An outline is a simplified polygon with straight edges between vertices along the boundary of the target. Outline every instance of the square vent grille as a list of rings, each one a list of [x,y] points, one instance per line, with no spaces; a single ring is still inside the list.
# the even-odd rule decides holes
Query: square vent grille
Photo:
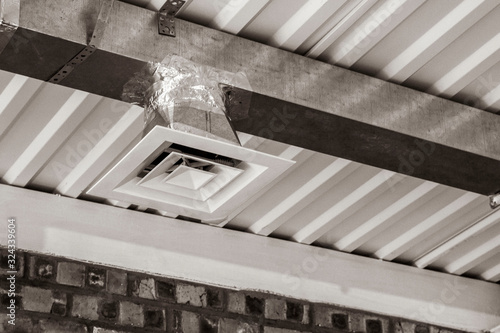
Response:
[[[167,212],[173,215],[180,215],[203,221],[213,221],[224,220],[228,215],[261,189],[280,175],[293,165],[294,161],[288,160],[235,145],[159,126],[156,126],[121,160],[86,193],[111,200],[117,200]]]

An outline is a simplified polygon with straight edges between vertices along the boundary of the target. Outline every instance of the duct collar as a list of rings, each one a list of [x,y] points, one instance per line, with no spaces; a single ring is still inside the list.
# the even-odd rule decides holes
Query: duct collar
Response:
[[[240,144],[238,137],[231,124],[231,120],[226,116],[226,100],[223,88],[228,85],[242,87],[251,91],[250,85],[244,73],[233,73],[216,69],[212,67],[198,64],[178,56],[169,56],[161,63],[150,63],[133,77],[123,88],[122,100],[145,107],[145,135],[156,125],[161,125],[169,128],[236,144]]]

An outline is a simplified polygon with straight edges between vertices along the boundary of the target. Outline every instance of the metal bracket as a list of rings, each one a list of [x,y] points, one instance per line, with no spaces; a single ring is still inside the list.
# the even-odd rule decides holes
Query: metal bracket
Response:
[[[185,4],[186,0],[167,0],[165,4],[161,7],[158,13],[158,28],[159,34],[174,37],[176,36],[175,28],[175,24],[174,17],[184,4]]]
[[[0,23],[4,25],[19,27],[20,7],[20,0],[0,0]]]
[[[0,0],[0,54],[4,49],[11,41],[13,39],[19,25],[20,4],[19,1],[11,0]],[[20,39],[23,39],[22,43],[28,40],[20,36]]]
[[[66,77],[79,65],[89,58],[97,49],[100,46],[104,33],[110,14],[112,8],[115,0],[106,0],[101,6],[95,27],[94,28],[89,44],[73,58],[67,63],[54,75],[47,81],[53,83],[58,83]]]
[[[47,82],[54,83],[58,83],[70,74],[76,67],[87,59],[96,49],[95,47],[87,46],[81,51],[72,59],[67,63],[54,75]]]

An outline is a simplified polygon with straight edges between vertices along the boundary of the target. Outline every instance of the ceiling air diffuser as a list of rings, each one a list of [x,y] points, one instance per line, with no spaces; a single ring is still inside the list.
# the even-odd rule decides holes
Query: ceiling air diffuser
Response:
[[[157,125],[120,161],[91,188],[87,193],[95,196],[122,201],[203,221],[221,221],[266,185],[275,179],[293,165],[294,161],[288,160],[221,141],[171,129]]]

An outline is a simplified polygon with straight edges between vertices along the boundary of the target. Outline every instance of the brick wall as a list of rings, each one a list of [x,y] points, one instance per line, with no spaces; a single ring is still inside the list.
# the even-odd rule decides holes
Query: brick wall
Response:
[[[306,301],[286,298],[270,294],[251,292],[241,292],[112,268],[53,257],[17,252],[18,271],[16,281],[16,328],[7,323],[8,318],[6,314],[10,299],[6,293],[10,286],[5,276],[7,269],[6,251],[1,249],[0,271],[2,275],[0,283],[0,332],[93,333],[158,332],[185,333],[275,333],[320,332],[415,333],[444,333],[453,331],[424,324],[355,311],[330,305],[310,303]]]

